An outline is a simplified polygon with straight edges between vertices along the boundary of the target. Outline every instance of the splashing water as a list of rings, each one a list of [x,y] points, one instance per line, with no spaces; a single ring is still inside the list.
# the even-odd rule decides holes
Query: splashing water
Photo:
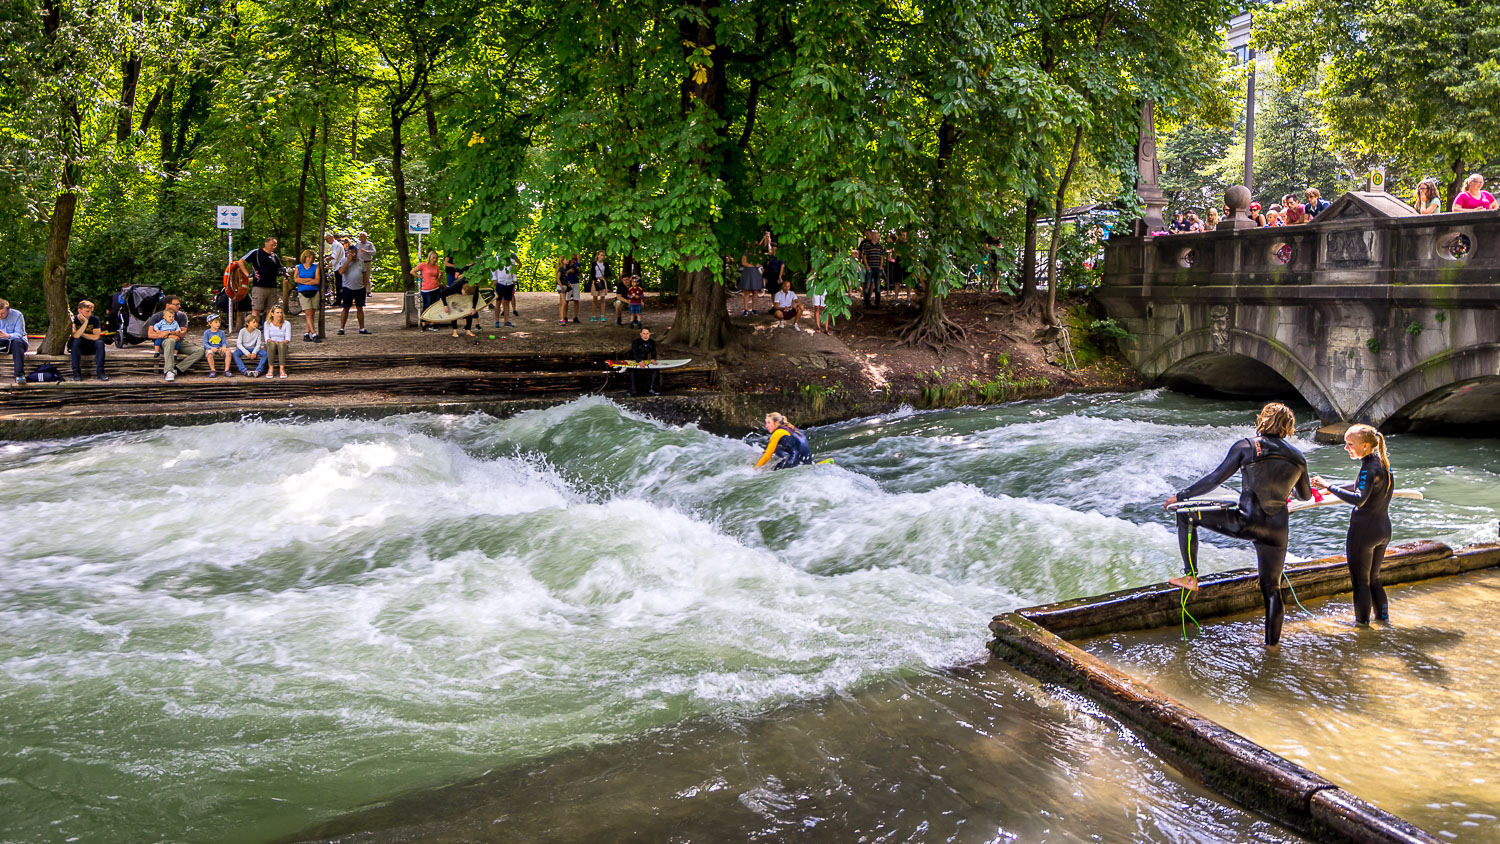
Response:
[[[990,615],[1022,605],[1160,580],[1177,567],[1175,539],[1158,501],[1215,464],[1250,419],[1250,406],[1151,393],[930,413],[901,413],[813,430],[814,448],[838,464],[775,474],[751,470],[756,448],[694,429],[663,426],[595,398],[501,420],[478,414],[302,424],[250,422],[0,447],[0,718],[0,831],[22,840],[265,840],[413,788],[628,746],[659,730],[685,730],[707,746],[780,706],[854,695],[865,719],[894,682],[926,684],[913,699],[927,712],[953,688],[971,725],[1003,699],[1038,699],[1010,729],[1075,736],[1066,743],[1099,751],[1116,739],[1059,712],[1023,680],[1003,670],[980,683],[927,672],[982,660]],[[1428,488],[1420,524],[1398,523],[1398,538],[1490,539],[1497,444],[1392,438],[1399,485]],[[1330,509],[1311,513],[1292,550],[1305,556],[1341,551],[1344,513]],[[1119,798],[1128,813],[1204,800],[1165,773]],[[1209,814],[1228,837],[1275,838],[1282,834],[1221,805]],[[1251,564],[1244,548],[1205,549],[1208,571]],[[1324,475],[1349,474],[1340,454],[1302,442]],[[1103,778],[1118,785],[1139,765],[1163,767],[1137,751]],[[762,815],[798,817],[798,801],[768,801]],[[818,721],[831,743],[844,734],[833,716]],[[880,803],[858,810],[879,818],[902,811]]]

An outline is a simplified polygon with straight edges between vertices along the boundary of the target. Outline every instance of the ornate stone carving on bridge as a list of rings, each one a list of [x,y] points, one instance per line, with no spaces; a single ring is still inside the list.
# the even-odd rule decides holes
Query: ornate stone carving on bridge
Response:
[[[1223,353],[1228,351],[1230,339],[1230,310],[1227,306],[1221,304],[1211,306],[1209,313],[1211,321],[1210,335],[1214,351]]]
[[[1336,231],[1328,234],[1326,259],[1332,266],[1340,268],[1361,267],[1371,265],[1374,261],[1376,233],[1372,231]]]

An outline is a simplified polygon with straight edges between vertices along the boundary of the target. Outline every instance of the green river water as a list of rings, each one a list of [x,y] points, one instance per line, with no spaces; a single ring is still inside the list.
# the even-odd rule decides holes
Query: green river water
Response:
[[[1158,502],[1214,465],[1247,428],[1257,405],[1151,392],[934,412],[903,412],[811,430],[815,452],[837,464],[769,474],[748,468],[760,450],[750,443],[650,421],[597,398],[513,417],[412,415],[376,421],[250,422],[0,446],[0,840],[11,841],[547,840],[1024,840],[1282,841],[1295,837],[1185,781],[1081,700],[1057,695],[984,658],[990,616],[1019,606],[1159,581],[1177,569],[1175,538]],[[1422,488],[1431,500],[1393,508],[1396,538],[1469,543],[1496,537],[1500,441],[1395,436],[1390,441],[1399,486]],[[1298,516],[1291,549],[1303,558],[1341,552],[1346,511],[1331,507]],[[1346,478],[1352,466],[1340,449],[1302,441],[1315,472]],[[1207,570],[1253,566],[1248,549],[1227,542],[1204,553]]]

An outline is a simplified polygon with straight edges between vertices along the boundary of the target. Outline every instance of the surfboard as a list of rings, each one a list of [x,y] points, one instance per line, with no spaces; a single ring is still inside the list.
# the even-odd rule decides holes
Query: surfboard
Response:
[[[647,369],[669,369],[683,366],[691,362],[691,359],[669,359],[665,360],[659,360],[655,363],[625,360],[621,361],[607,360],[606,365],[617,370],[634,368]]]
[[[473,297],[461,293],[453,294],[448,298],[438,300],[422,311],[420,318],[426,322],[443,323],[463,319],[491,305],[496,297],[493,288],[479,288],[479,304],[477,308],[473,305]]]
[[[1227,487],[1220,487],[1201,496],[1180,501],[1166,508],[1170,513],[1236,509],[1239,504],[1239,492]],[[1317,498],[1305,501],[1294,500],[1290,502],[1288,508],[1289,512],[1299,512],[1304,510],[1337,505],[1349,506],[1332,493],[1321,492],[1321,501]],[[1424,500],[1423,492],[1413,489],[1398,489],[1391,494],[1395,499]]]

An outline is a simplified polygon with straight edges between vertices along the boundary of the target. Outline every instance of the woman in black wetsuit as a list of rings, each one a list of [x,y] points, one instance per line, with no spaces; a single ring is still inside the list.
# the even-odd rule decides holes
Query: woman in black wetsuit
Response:
[[[1361,462],[1358,480],[1351,486],[1331,486],[1315,475],[1311,480],[1314,487],[1324,489],[1353,506],[1346,543],[1346,557],[1352,579],[1356,622],[1364,626],[1370,623],[1372,604],[1378,620],[1389,621],[1387,596],[1380,581],[1380,568],[1387,545],[1391,537],[1391,525],[1388,510],[1394,487],[1384,436],[1369,425],[1353,425],[1344,436],[1345,449],[1350,458]]]
[[[1230,450],[1223,462],[1213,471],[1168,499],[1163,507],[1210,492],[1238,471],[1243,476],[1238,509],[1183,512],[1177,514],[1179,546],[1183,558],[1185,575],[1168,581],[1189,591],[1197,591],[1197,527],[1201,525],[1222,535],[1251,540],[1257,555],[1260,587],[1265,604],[1267,645],[1278,644],[1284,611],[1280,591],[1289,531],[1288,497],[1294,493],[1302,501],[1311,497],[1311,485],[1304,456],[1285,440],[1295,431],[1295,417],[1285,405],[1271,402],[1264,407],[1256,419],[1257,437],[1240,440]]]

